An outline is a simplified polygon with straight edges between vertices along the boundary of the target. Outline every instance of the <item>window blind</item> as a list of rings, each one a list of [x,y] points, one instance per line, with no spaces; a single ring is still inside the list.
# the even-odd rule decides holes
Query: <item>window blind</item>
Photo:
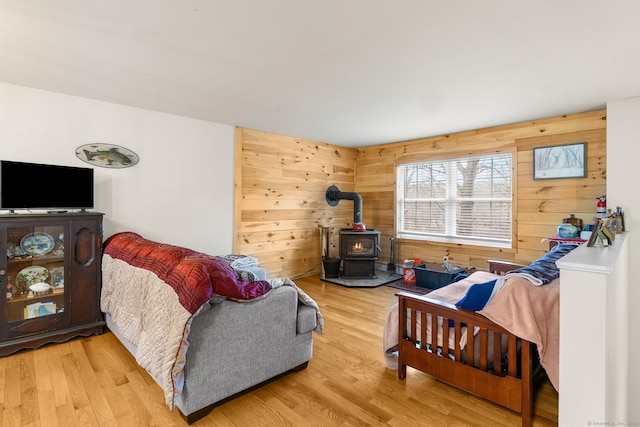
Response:
[[[480,156],[397,165],[397,198],[398,204],[396,212],[399,237],[429,239],[462,243],[472,243],[504,247],[511,245],[512,231],[512,153],[502,153]]]

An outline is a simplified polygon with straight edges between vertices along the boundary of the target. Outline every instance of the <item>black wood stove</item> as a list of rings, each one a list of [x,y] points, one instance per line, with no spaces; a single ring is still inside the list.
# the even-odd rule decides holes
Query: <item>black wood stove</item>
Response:
[[[362,198],[358,193],[352,192],[341,192],[336,186],[332,185],[326,189],[326,201],[331,206],[336,206],[340,200],[352,200],[354,203],[353,228],[341,229],[339,233],[339,255],[342,262],[342,276],[347,278],[360,279],[375,278],[375,262],[380,258],[380,232],[373,229],[367,230],[362,220]]]
[[[370,229],[365,231],[355,231],[351,229],[341,229],[339,236],[339,253],[342,260],[342,276],[346,278],[375,278],[375,262],[380,258],[380,232],[374,229]]]

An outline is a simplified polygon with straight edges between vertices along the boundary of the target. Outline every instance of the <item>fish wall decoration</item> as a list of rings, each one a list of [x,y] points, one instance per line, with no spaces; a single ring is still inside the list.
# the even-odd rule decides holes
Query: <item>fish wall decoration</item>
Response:
[[[133,166],[138,163],[139,159],[138,155],[129,149],[113,144],[95,143],[93,144],[86,144],[81,146],[76,149],[76,156],[83,161],[95,166],[109,168],[124,168]]]

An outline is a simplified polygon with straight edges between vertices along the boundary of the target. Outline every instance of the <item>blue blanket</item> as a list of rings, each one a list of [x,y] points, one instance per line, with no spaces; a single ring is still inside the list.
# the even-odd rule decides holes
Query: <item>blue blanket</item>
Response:
[[[455,304],[457,307],[473,311],[480,311],[487,305],[502,286],[507,278],[511,275],[515,275],[523,277],[530,281],[535,285],[542,285],[547,284],[559,277],[559,270],[555,263],[559,259],[577,247],[576,245],[564,244],[558,244],[548,253],[533,262],[527,266],[509,272],[497,279],[484,283],[474,284],[470,286],[465,295]]]
[[[542,283],[534,283],[537,284],[547,284],[559,277],[559,270],[556,265],[556,261],[576,248],[576,245],[568,244],[559,244],[552,248],[549,253],[538,259],[527,266],[506,273],[505,276],[512,274],[525,274],[530,275],[538,279]]]

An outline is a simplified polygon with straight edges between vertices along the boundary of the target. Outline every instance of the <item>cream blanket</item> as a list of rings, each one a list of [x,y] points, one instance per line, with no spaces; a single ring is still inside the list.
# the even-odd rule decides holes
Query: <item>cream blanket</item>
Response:
[[[166,404],[173,410],[175,396],[181,391],[183,386],[185,357],[188,346],[187,338],[193,316],[182,306],[175,291],[155,274],[148,270],[132,266],[121,260],[105,255],[103,259],[103,280],[101,300],[101,308],[103,312],[110,313],[114,324],[124,338],[136,346],[136,361],[163,387]],[[128,286],[118,286],[124,282]],[[201,310],[209,307],[204,305]]]

